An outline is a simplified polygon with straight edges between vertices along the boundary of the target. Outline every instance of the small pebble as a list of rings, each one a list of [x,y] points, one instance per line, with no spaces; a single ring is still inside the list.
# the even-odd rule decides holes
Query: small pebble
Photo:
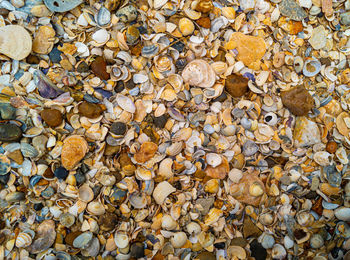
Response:
[[[225,90],[233,97],[240,97],[244,95],[248,90],[248,82],[249,80],[241,75],[233,74],[232,74],[228,76],[225,81]]]
[[[90,118],[96,118],[100,116],[103,112],[103,110],[100,105],[83,101],[83,102],[79,104],[78,109],[80,114],[83,116]]]
[[[154,117],[154,120],[153,118],[155,126],[162,129],[163,128],[164,128],[166,123],[168,119],[168,116],[166,114],[162,114],[164,115],[158,117]]]
[[[56,168],[54,172],[54,176],[58,178],[59,179],[65,180],[67,177],[69,173],[64,167],[60,167]]]
[[[51,127],[56,127],[62,124],[63,120],[63,119],[62,115],[60,111],[56,109],[44,109],[40,114],[45,123]]]
[[[92,72],[101,79],[104,80],[108,80],[110,77],[109,73],[107,73],[106,68],[107,64],[103,57],[99,56],[95,58],[95,59],[90,65]]]
[[[145,256],[144,247],[144,245],[142,243],[138,242],[134,243],[133,243],[130,248],[130,256],[133,257],[137,259],[141,258]]]
[[[281,96],[283,105],[289,109],[291,113],[297,116],[300,116],[307,115],[310,110],[314,107],[314,101],[312,97],[309,93],[304,87],[300,86],[289,89],[291,90],[281,92]]]
[[[121,122],[114,122],[111,126],[110,130],[113,134],[120,135],[124,135],[126,132],[127,128],[125,123]]]
[[[19,140],[22,136],[22,130],[16,125],[12,124],[0,123],[0,141],[10,142],[14,142]]]

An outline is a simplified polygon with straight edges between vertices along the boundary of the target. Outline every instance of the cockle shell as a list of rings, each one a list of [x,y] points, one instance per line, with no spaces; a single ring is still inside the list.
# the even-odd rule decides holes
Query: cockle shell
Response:
[[[84,138],[80,136],[76,135],[73,135],[68,137],[64,140],[62,149],[61,158],[62,163],[63,167],[67,169],[68,170],[73,169],[80,161],[85,155],[88,152],[89,148],[88,144]]]
[[[181,248],[184,244],[185,246],[186,240],[187,242],[187,237],[186,233],[182,232],[178,232],[176,233],[175,233],[173,237],[170,240],[171,244],[175,247],[173,248]]]
[[[213,68],[205,61],[204,60],[196,59],[187,64],[182,73],[182,76],[184,80],[184,82],[196,87],[209,88],[213,86],[215,82],[216,78],[215,72]]]
[[[32,39],[29,33],[22,26],[16,25],[8,25],[6,26],[0,27],[0,53],[1,53],[15,60],[21,60],[27,57],[30,53],[32,49]]]
[[[172,193],[176,191],[176,189],[166,181],[163,181],[156,186],[153,192],[153,197],[155,200],[157,204],[163,204],[164,200]]]
[[[15,242],[16,247],[21,248],[29,246],[32,242],[32,238],[30,234],[24,232],[20,232],[22,233],[19,233],[16,239],[16,244]]]

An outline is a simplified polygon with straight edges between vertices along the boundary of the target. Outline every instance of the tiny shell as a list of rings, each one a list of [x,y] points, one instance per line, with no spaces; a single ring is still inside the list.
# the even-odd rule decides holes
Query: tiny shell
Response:
[[[153,192],[153,198],[155,199],[156,203],[162,205],[165,199],[172,193],[176,191],[177,190],[166,181],[163,181],[156,186]]]
[[[303,74],[308,77],[312,77],[318,74],[321,70],[321,64],[318,60],[314,59],[310,60],[307,60],[304,64],[303,70]]]

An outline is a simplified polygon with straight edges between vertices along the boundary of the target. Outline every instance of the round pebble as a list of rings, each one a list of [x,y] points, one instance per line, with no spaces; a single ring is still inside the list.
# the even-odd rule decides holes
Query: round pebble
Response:
[[[48,126],[52,127],[56,127],[62,124],[63,120],[63,119],[62,115],[60,111],[56,109],[44,109],[40,114],[42,118]]]
[[[111,126],[110,130],[113,134],[118,135],[124,135],[126,133],[127,127],[125,123],[121,122],[114,122]]]
[[[62,180],[66,179],[69,173],[64,167],[59,167],[57,168],[56,168],[54,172],[54,176],[58,178],[58,179],[62,179]]]

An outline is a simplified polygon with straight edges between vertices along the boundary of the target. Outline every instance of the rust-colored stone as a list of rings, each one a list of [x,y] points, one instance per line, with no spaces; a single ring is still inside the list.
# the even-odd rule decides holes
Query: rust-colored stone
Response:
[[[248,82],[249,80],[241,75],[236,74],[232,74],[228,76],[225,81],[225,88],[228,93],[233,97],[240,97],[244,95],[248,90]]]
[[[312,97],[306,89],[302,86],[297,86],[297,87],[290,89],[291,90],[281,92],[281,96],[283,105],[289,109],[291,113],[297,116],[300,116],[307,115],[309,111],[313,108],[314,104],[314,101]]]

